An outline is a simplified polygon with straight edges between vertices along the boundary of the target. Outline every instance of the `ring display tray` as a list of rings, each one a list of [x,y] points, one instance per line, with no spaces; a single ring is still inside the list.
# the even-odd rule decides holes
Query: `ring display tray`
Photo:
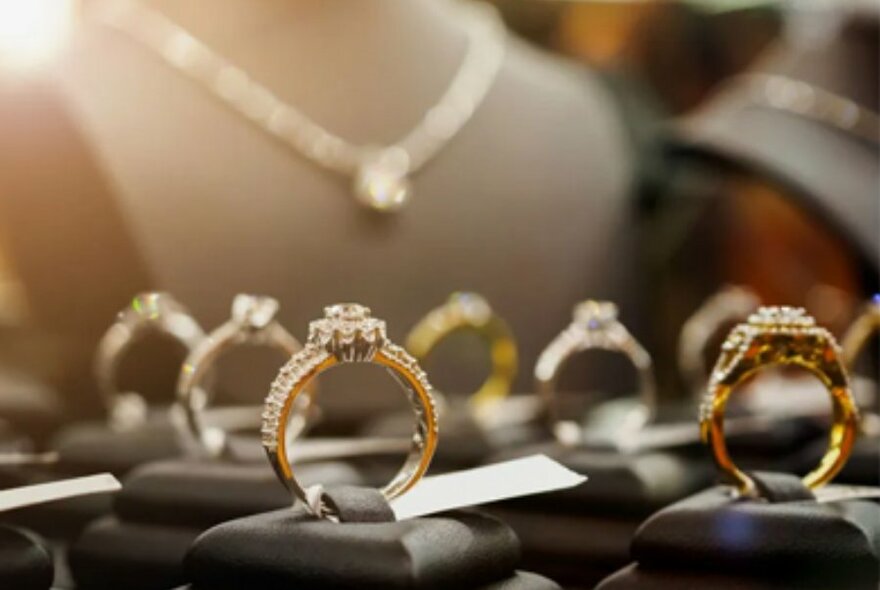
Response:
[[[616,451],[578,447],[563,447],[554,442],[528,448],[528,452],[544,453],[574,471],[591,474],[589,484],[545,495],[520,498],[492,505],[488,510],[509,524],[521,539],[523,550],[523,566],[547,575],[564,584],[587,589],[629,561],[629,540],[643,519],[658,509],[703,488],[713,480],[715,472],[702,453],[696,455],[665,452],[651,452],[628,455]]]
[[[735,498],[728,487],[711,488],[656,513],[641,526],[633,539],[632,556],[635,562],[602,582],[598,590],[664,590],[674,588],[709,588],[721,590],[762,590],[773,588],[875,590],[880,582],[880,505],[866,501],[818,502],[797,477],[781,474],[752,474],[765,499]]]
[[[48,590],[52,585],[54,574],[54,568],[52,554],[47,545],[35,535],[25,530],[7,526],[0,526],[0,588],[6,588],[18,590]]]
[[[474,511],[459,511],[395,522],[390,507],[378,491],[365,488],[328,488],[324,496],[339,512],[342,523],[318,519],[300,506],[230,521],[207,531],[193,545],[186,558],[186,570],[192,590],[228,590],[245,587],[266,590],[285,588],[383,590],[459,588],[471,590],[558,590],[559,586],[542,576],[516,571],[520,555],[518,542],[512,530],[500,521]]]
[[[291,496],[278,482],[269,465],[262,462],[235,463],[184,459],[152,463],[134,470],[125,481],[123,491],[116,497],[112,514],[91,524],[70,548],[70,567],[78,588],[105,588],[112,587],[164,589],[183,583],[182,560],[191,543],[207,528],[231,519],[290,506]],[[326,463],[302,466],[301,473],[304,480],[336,483],[356,483],[361,480],[356,470],[342,463]]]

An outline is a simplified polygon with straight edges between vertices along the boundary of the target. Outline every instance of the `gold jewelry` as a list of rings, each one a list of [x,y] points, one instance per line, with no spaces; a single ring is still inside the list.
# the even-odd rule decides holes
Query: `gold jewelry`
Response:
[[[507,323],[493,311],[486,299],[475,293],[460,292],[452,294],[446,303],[432,310],[413,327],[406,338],[405,347],[422,364],[440,342],[457,331],[472,330],[482,337],[489,345],[492,365],[491,373],[475,393],[470,396],[468,401],[477,417],[484,414],[498,402],[508,396],[516,376],[518,364],[517,346],[511,330]]]
[[[560,444],[573,445],[584,440],[583,428],[576,422],[569,420],[560,420],[557,409],[556,391],[556,381],[565,363],[576,353],[595,348],[620,352],[626,355],[638,371],[641,403],[636,416],[618,430],[619,440],[622,441],[635,430],[639,430],[652,419],[656,411],[656,388],[651,357],[619,320],[617,306],[611,302],[587,300],[574,307],[573,322],[549,344],[540,355],[534,371],[537,391],[544,397],[548,410],[551,428]]]
[[[678,359],[679,371],[693,394],[701,397],[708,380],[708,371],[705,361],[706,348],[723,326],[736,321],[743,321],[756,309],[760,306],[760,300],[752,290],[743,287],[727,285],[708,298],[683,324],[678,341]]]
[[[266,399],[262,425],[263,446],[276,473],[287,488],[317,516],[333,518],[332,510],[321,501],[320,485],[304,489],[298,482],[288,456],[286,445],[278,442],[287,440],[286,431],[289,421],[301,408],[297,407],[297,400],[311,380],[323,372],[341,363],[375,363],[386,367],[405,390],[416,418],[409,453],[400,471],[380,492],[389,500],[401,495],[416,484],[429,467],[438,441],[437,416],[432,387],[415,359],[403,349],[388,340],[384,321],[372,317],[368,308],[355,304],[338,304],[325,308],[325,317],[310,323],[308,339],[303,349],[292,356],[273,383]]]
[[[871,336],[880,330],[880,295],[876,295],[864,305],[860,313],[847,330],[841,341],[842,355],[844,363],[849,370],[853,369],[860,354]]]
[[[847,373],[841,361],[841,351],[832,334],[825,329],[816,325],[815,320],[801,308],[783,307],[763,307],[731,331],[723,345],[700,410],[701,437],[711,448],[715,462],[722,471],[733,480],[741,493],[751,495],[755,494],[755,484],[747,474],[736,467],[729,455],[724,438],[724,409],[730,395],[734,389],[761,368],[776,365],[793,365],[803,367],[815,375],[829,391],[833,406],[833,422],[830,433],[828,449],[816,469],[804,477],[804,484],[810,488],[816,488],[829,482],[844,465],[851,452],[858,430],[858,411],[849,387]]]
[[[488,93],[502,65],[505,47],[505,28],[497,11],[490,5],[463,3],[452,4],[461,14],[469,46],[460,68],[436,104],[429,108],[422,119],[397,142],[383,146],[355,145],[321,126],[294,105],[284,101],[175,23],[137,0],[112,0],[99,3],[95,15],[99,21],[120,31],[155,52],[171,66],[205,88],[217,98],[272,136],[314,163],[336,172],[353,178],[352,191],[358,202],[375,210],[387,212],[397,211],[407,203],[412,193],[410,178],[448,144],[469,121]]]

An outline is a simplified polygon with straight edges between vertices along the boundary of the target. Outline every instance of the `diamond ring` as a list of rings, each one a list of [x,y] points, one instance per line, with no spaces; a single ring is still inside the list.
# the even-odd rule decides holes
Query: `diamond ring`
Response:
[[[406,339],[405,348],[423,363],[440,342],[455,332],[467,330],[477,333],[489,345],[491,358],[491,373],[478,389],[467,399],[475,416],[479,419],[489,413],[497,403],[509,395],[517,372],[518,357],[516,344],[511,330],[506,322],[494,312],[486,299],[475,293],[460,292],[452,294],[447,302],[431,311],[412,328]]]
[[[832,400],[834,420],[830,432],[828,449],[817,468],[802,479],[808,488],[816,488],[830,481],[844,465],[852,450],[858,428],[858,412],[849,386],[847,374],[841,360],[841,350],[831,333],[816,324],[814,319],[801,308],[785,307],[762,307],[731,331],[723,345],[700,408],[701,435],[704,442],[710,445],[714,459],[720,470],[733,480],[741,493],[751,495],[755,494],[755,485],[749,475],[737,468],[729,455],[724,438],[724,409],[733,390],[757,371],[770,365],[799,366],[813,373],[829,391]]]
[[[586,300],[574,307],[572,323],[553,340],[540,355],[534,371],[537,391],[544,397],[548,410],[551,428],[558,441],[565,445],[574,445],[583,441],[585,436],[582,426],[578,422],[560,419],[557,406],[556,383],[563,367],[574,354],[592,349],[601,349],[624,353],[638,371],[640,404],[638,411],[631,413],[616,435],[619,441],[645,426],[654,415],[656,407],[656,387],[650,355],[638,342],[618,319],[618,308],[613,302]]]
[[[194,350],[204,337],[204,331],[184,306],[166,292],[145,292],[134,297],[131,304],[120,312],[116,320],[98,343],[94,363],[94,368],[98,387],[107,408],[109,425],[116,430],[128,430],[142,424],[147,418],[148,406],[143,397],[135,392],[120,392],[117,387],[116,375],[121,359],[132,345],[148,334],[154,333],[169,336],[183,346],[187,352]]]
[[[678,341],[678,364],[681,375],[695,396],[701,396],[708,379],[708,370],[705,357],[709,344],[716,342],[715,338],[723,334],[722,329],[734,323],[745,320],[760,304],[759,298],[754,292],[747,288],[729,285],[724,287],[705,301],[683,324]]]
[[[306,507],[319,516],[333,518],[330,508],[314,501],[319,485],[305,489],[298,483],[285,446],[287,424],[292,414],[299,412],[297,401],[308,384],[321,373],[337,365],[347,363],[375,363],[387,368],[405,390],[416,419],[409,452],[400,470],[381,491],[388,500],[399,496],[416,484],[428,468],[436,447],[438,434],[437,416],[432,387],[415,359],[402,348],[387,339],[385,322],[372,317],[369,308],[356,304],[338,304],[325,308],[323,318],[310,323],[309,336],[304,348],[293,356],[281,370],[272,385],[265,402],[262,431],[264,448],[279,478]]]
[[[301,344],[275,319],[280,303],[271,297],[240,294],[233,299],[230,319],[210,333],[188,356],[182,367],[177,386],[177,403],[184,416],[187,429],[185,435],[211,457],[219,457],[228,451],[226,432],[219,426],[205,427],[204,418],[210,398],[202,384],[210,368],[223,353],[234,347],[241,345],[269,346],[280,352],[286,358],[302,349]],[[289,438],[296,438],[307,426],[308,411],[311,406],[311,394],[299,399],[304,404],[298,420],[288,427]]]

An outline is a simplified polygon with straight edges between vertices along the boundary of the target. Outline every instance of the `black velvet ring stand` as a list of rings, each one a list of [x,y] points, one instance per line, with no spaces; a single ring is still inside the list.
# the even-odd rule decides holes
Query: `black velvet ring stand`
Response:
[[[516,450],[516,457],[542,452],[575,471],[590,477],[586,484],[551,494],[521,498],[494,505],[488,510],[512,526],[522,541],[525,567],[550,576],[568,587],[588,588],[629,561],[629,542],[638,525],[656,510],[708,486],[716,474],[703,453],[650,452],[628,455],[609,449],[578,447],[564,447],[554,442]],[[511,453],[497,456],[494,460],[512,459]]]
[[[167,416],[167,410],[153,414],[145,424],[129,431],[117,432],[102,422],[86,423],[73,426],[61,431],[48,446],[59,454],[58,464],[30,472],[28,481],[22,481],[18,485],[46,482],[66,478],[109,472],[121,478],[136,466],[149,462],[180,455],[181,451],[177,434]],[[25,525],[54,540],[68,542],[77,536],[88,523],[111,512],[113,494],[98,494],[23,508],[10,513],[0,520]]]
[[[166,589],[184,582],[182,563],[186,551],[199,534],[210,527],[231,519],[291,506],[291,495],[279,481],[267,462],[230,462],[183,459],[151,463],[136,469],[124,480],[124,487],[115,500],[112,514],[92,523],[71,547],[69,553],[70,568],[79,588]],[[357,483],[361,481],[358,472],[346,464],[330,462],[299,467],[299,477],[307,484],[320,483],[324,484]]]
[[[26,530],[5,526],[0,526],[0,588],[20,590],[47,590],[51,587],[54,576],[54,571],[52,554],[45,543],[40,539]]]
[[[605,580],[598,588],[602,590],[667,590],[684,588],[722,590],[818,589],[853,590],[876,590],[880,581],[880,505],[865,501],[849,501],[819,504],[796,476],[757,472],[753,475],[764,499],[735,498],[727,487],[713,487],[656,513],[640,527],[632,542],[632,557],[636,562]]]
[[[519,546],[514,532],[499,521],[475,512],[461,511],[397,522],[389,506],[378,491],[366,488],[338,487],[325,491],[325,500],[340,513],[340,523],[317,519],[300,506],[227,522],[207,531],[196,540],[186,557],[185,566],[192,590],[267,590],[301,588],[313,590],[345,589],[372,590],[412,590],[457,588],[478,590],[558,590],[559,586],[543,577],[514,570],[519,560]]]

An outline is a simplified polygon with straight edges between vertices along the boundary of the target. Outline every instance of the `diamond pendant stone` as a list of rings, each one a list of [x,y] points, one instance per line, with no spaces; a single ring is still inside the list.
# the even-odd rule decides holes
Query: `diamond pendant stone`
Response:
[[[398,148],[391,148],[380,152],[374,157],[370,158],[360,166],[354,178],[353,187],[354,196],[364,205],[374,210],[382,212],[395,212],[399,210],[409,201],[412,191],[412,185],[408,177],[409,158],[405,151]]]

